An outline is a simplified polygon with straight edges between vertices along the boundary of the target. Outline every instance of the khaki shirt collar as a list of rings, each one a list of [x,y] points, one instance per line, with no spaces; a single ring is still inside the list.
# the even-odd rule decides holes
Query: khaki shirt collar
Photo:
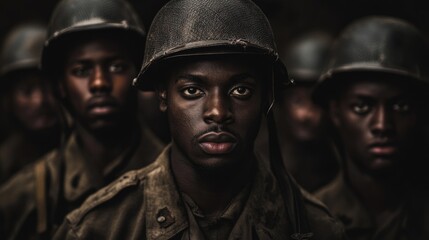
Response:
[[[144,195],[147,206],[146,215],[146,227],[148,240],[153,239],[170,239],[183,232],[189,226],[185,203],[182,200],[173,176],[169,160],[170,146],[168,146],[154,163],[153,170],[144,178]],[[287,239],[287,232],[290,232],[283,226],[287,226],[286,214],[282,198],[275,179],[264,162],[257,159],[258,167],[255,178],[251,188],[249,197],[230,235],[229,239],[252,239],[255,233],[260,239]]]

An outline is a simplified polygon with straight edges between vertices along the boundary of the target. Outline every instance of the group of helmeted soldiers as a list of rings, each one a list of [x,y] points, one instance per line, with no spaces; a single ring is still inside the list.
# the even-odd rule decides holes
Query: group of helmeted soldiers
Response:
[[[250,0],[172,0],[160,9],[150,26],[143,27],[138,14],[126,0],[60,0],[52,14],[48,26],[29,24],[17,26],[4,40],[0,54],[1,110],[0,183],[0,239],[302,239],[380,239],[384,240],[429,239],[429,209],[428,180],[425,167],[427,140],[429,82],[428,47],[423,35],[415,26],[401,19],[385,16],[368,16],[352,22],[336,37],[323,32],[311,32],[293,40],[283,49],[277,49],[273,31],[264,13]]]

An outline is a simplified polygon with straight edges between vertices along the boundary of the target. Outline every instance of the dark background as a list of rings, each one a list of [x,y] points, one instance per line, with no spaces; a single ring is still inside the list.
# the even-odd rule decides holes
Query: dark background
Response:
[[[338,0],[254,0],[262,9],[266,14],[271,22],[276,36],[278,46],[281,47],[287,44],[289,40],[298,35],[307,31],[319,29],[324,30],[335,35],[347,24],[357,18],[369,15],[378,14],[392,16],[404,19],[412,23],[422,30],[427,37],[429,30],[429,16],[428,12],[429,8],[425,6],[429,2],[424,0],[404,0],[400,1],[384,0],[362,0],[358,1]],[[50,15],[58,0],[0,0],[0,43],[5,35],[14,25],[35,19],[43,23],[47,23]],[[128,0],[134,5],[141,17],[147,29],[152,19],[161,6],[169,0]]]

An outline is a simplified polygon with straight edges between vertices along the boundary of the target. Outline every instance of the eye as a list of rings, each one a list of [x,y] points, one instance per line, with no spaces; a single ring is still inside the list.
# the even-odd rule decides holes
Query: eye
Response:
[[[181,90],[182,94],[185,98],[196,98],[201,96],[205,93],[200,89],[195,87],[187,87]]]
[[[121,73],[127,70],[128,66],[128,64],[127,63],[120,61],[122,62],[118,62],[112,63],[109,67],[109,72],[116,73]]]
[[[71,69],[71,75],[82,78],[83,77],[88,77],[91,73],[91,69],[89,67],[85,66],[76,66]]]
[[[406,113],[410,111],[411,107],[411,105],[407,102],[399,102],[394,104],[393,105],[393,110],[401,113]]]
[[[368,103],[364,102],[360,102],[358,103],[352,104],[352,108],[353,112],[357,113],[358,114],[364,114],[368,113],[371,109],[371,107]]]
[[[247,87],[240,86],[231,90],[230,95],[236,97],[244,99],[247,99],[251,97],[252,95],[252,90]]]

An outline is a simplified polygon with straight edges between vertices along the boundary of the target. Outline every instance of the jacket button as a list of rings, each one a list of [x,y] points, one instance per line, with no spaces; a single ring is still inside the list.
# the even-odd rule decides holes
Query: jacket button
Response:
[[[162,223],[166,221],[166,220],[165,216],[160,216],[157,218],[157,222]]]

